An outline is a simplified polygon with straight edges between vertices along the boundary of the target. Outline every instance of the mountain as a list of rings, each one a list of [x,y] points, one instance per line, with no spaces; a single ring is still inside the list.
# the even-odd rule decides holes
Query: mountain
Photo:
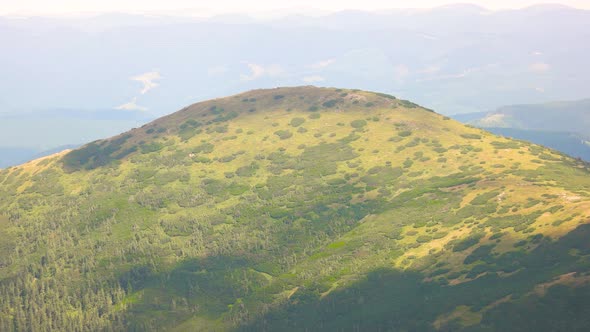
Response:
[[[484,128],[491,127],[495,127],[519,129],[542,131],[565,132],[579,133],[590,139],[590,98],[576,101],[568,101],[552,102],[541,104],[531,104],[503,106],[492,112],[481,112],[477,113],[459,114],[452,117],[458,120]]]
[[[590,161],[590,129],[590,98],[585,100],[554,102],[541,104],[513,105],[501,107],[494,111],[453,115],[456,120],[483,128],[497,134],[529,141],[556,149],[571,156]]]
[[[590,326],[590,213],[590,166],[541,146],[505,138],[467,126],[408,101],[382,93],[308,86],[257,90],[198,103],[119,135],[0,172],[0,331],[14,330],[263,331],[288,330],[523,331],[588,330]]]

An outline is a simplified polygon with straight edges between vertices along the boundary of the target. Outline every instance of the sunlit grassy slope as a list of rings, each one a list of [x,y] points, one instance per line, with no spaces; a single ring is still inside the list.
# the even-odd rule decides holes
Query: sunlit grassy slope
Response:
[[[354,90],[300,87],[261,90],[199,103],[124,134],[0,172],[0,330],[253,330],[441,330],[445,331],[572,330],[589,328],[590,320],[590,174],[588,165],[535,145],[507,139],[466,126],[414,104],[386,95]]]

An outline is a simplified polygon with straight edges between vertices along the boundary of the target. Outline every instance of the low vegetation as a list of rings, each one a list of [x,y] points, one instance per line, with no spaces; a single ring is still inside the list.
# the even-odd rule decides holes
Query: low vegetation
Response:
[[[133,330],[146,331],[179,330],[355,330],[474,331],[535,330],[542,331],[589,329],[590,260],[590,174],[589,165],[538,146],[502,138],[461,124],[393,96],[354,90],[303,87],[260,90],[197,104],[116,137],[88,144],[80,149],[0,171],[0,330],[65,331]]]

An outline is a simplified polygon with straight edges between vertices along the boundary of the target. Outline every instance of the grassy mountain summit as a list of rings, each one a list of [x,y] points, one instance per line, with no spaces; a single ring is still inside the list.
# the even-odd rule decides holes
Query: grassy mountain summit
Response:
[[[0,330],[269,330],[463,330],[467,331],[520,330],[583,330],[590,327],[590,261],[590,170],[588,165],[538,146],[504,138],[461,124],[409,102],[388,95],[355,90],[301,87],[260,90],[200,103],[110,139],[93,142],[81,148],[0,171]]]

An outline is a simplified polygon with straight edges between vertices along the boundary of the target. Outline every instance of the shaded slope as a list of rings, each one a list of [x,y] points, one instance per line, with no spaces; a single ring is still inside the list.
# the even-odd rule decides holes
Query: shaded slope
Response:
[[[489,272],[470,282],[451,285],[439,282],[424,282],[430,276],[413,271],[406,271],[389,268],[383,268],[372,271],[363,279],[347,288],[324,296],[312,287],[297,292],[285,303],[284,307],[270,312],[253,324],[241,329],[256,331],[266,330],[347,331],[359,330],[372,331],[384,330],[447,331],[465,330],[474,331],[554,331],[558,330],[583,331],[590,327],[590,320],[581,318],[589,313],[587,304],[590,288],[590,261],[580,265],[578,260],[569,253],[574,247],[584,255],[590,254],[590,247],[587,240],[590,235],[590,225],[582,225],[555,242],[540,238],[531,239],[539,245],[527,254],[514,255],[510,253],[495,255],[487,253],[477,258],[491,265]],[[562,281],[544,284],[533,289],[527,286],[552,278]],[[517,261],[519,266],[516,271],[511,266]],[[566,286],[578,285],[575,291]],[[512,274],[503,276],[509,269]]]

